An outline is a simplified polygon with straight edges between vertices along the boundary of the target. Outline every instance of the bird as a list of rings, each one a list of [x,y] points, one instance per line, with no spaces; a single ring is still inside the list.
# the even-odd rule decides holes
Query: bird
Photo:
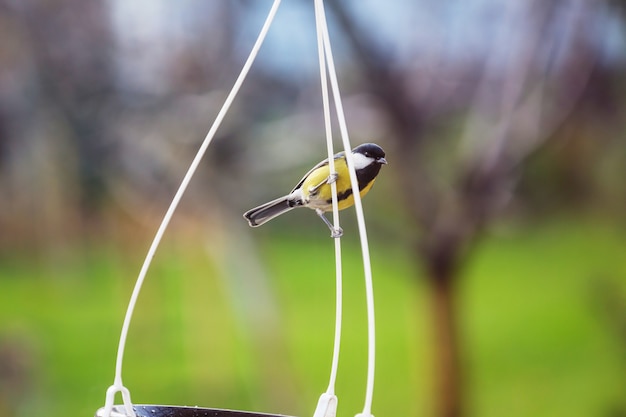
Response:
[[[335,228],[323,214],[332,210],[332,198],[331,183],[336,183],[338,209],[342,210],[351,207],[354,203],[354,199],[348,167],[344,151],[334,155],[335,167],[335,173],[331,175],[328,159],[321,161],[305,174],[289,194],[276,199],[249,210],[243,215],[251,227],[257,227],[282,214],[299,207],[306,207],[314,210],[331,231],[331,236],[335,238],[342,236],[343,232],[340,228]],[[379,145],[372,143],[364,143],[354,148],[351,152],[361,197],[365,196],[371,189],[383,165],[387,164],[384,151]]]

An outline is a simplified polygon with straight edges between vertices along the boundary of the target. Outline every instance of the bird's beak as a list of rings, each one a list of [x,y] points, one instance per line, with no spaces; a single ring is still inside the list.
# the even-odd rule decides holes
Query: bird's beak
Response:
[[[376,161],[380,164],[388,164],[387,160],[383,157],[381,158],[380,158]]]

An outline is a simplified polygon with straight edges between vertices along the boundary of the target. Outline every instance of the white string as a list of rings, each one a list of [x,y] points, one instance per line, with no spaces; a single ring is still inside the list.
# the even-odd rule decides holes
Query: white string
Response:
[[[122,328],[117,354],[114,383],[107,391],[103,417],[110,417],[116,392],[122,393],[126,414],[131,417],[135,417],[128,389],[122,384],[122,374],[124,350],[131,320],[136,303],[147,272],[164,233],[187,187],[208,147],[215,135],[247,75],[266,36],[280,4],[282,0],[275,0],[255,43],[239,75],[216,118],[199,149],[180,185],[158,229],[142,266],[129,302]]]
[[[313,417],[330,417],[336,415],[337,401],[335,394],[335,388],[338,369],[341,339],[343,286],[342,282],[341,241],[340,237],[335,237],[336,297],[335,331],[333,353],[329,382],[326,392],[321,395]],[[326,64],[324,46],[324,39],[322,27],[324,23],[323,16],[323,7],[322,0],[315,0],[315,12],[320,74],[322,98],[329,166],[329,175],[333,177],[336,173],[334,157],[330,104],[328,82],[328,72]],[[330,183],[332,200],[333,223],[335,230],[340,230],[337,190],[336,181]]]
[[[329,164],[329,175],[336,175],[334,156],[333,142],[331,122],[329,94],[323,40],[323,33],[320,27],[321,24],[320,19],[320,7],[323,7],[322,0],[315,0],[316,12],[316,17],[318,40],[318,46],[320,69],[322,96],[325,124],[327,148]],[[334,239],[335,243],[336,275],[336,320],[334,352],[330,380],[327,392],[334,395],[334,390],[338,364],[339,351],[341,335],[342,301],[342,283],[341,240],[339,236],[338,238]],[[332,182],[331,185],[333,216],[333,224],[336,229],[340,229],[340,223],[338,206],[337,187],[336,182]]]
[[[375,356],[375,326],[374,303],[372,276],[368,240],[362,204],[359,192],[353,192],[355,209],[356,213],[361,244],[366,292],[368,331],[368,365],[366,391],[363,412],[356,416],[363,417],[371,416],[371,411],[374,386]],[[319,24],[318,30],[322,31],[321,35],[324,45],[324,55],[326,59],[327,73],[330,79],[336,111],[350,176],[352,190],[359,190],[358,182],[354,165],[348,131],[336,74],[328,30],[323,5],[323,0],[316,0],[316,11],[319,15],[318,20]],[[336,217],[336,203],[333,199],[334,208],[333,213]]]

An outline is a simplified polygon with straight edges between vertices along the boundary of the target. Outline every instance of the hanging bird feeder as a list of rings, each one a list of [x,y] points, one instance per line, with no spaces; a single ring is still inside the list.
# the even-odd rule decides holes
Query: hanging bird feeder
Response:
[[[136,303],[151,262],[167,227],[202,158],[243,83],[273,21],[281,0],[274,0],[273,4],[257,39],[233,87],[199,149],[180,185],[158,229],[144,261],[131,296],[121,331],[117,354],[114,382],[106,392],[105,405],[96,412],[96,417],[282,417],[274,414],[195,407],[152,405],[135,405],[131,402],[130,391],[122,382],[123,359],[128,331]],[[314,0],[318,47],[329,169],[329,178],[336,175],[333,157],[334,153],[331,129],[330,94],[333,98],[352,189],[360,189],[355,169],[334,63],[324,9],[323,0]],[[375,343],[374,318],[374,305],[371,268],[366,230],[360,195],[357,191],[354,195],[354,201],[362,252],[367,308],[368,330],[368,339],[367,382],[363,410],[355,417],[373,417],[371,411],[374,383]],[[341,244],[340,233],[333,239],[335,246],[336,274],[336,317],[333,356],[328,387],[321,395],[312,417],[336,417],[337,397],[334,392],[339,358],[342,309],[342,285]],[[334,181],[328,181],[332,189],[333,217],[333,230],[340,230],[337,197],[337,188]],[[116,393],[121,393],[123,405],[114,405]]]

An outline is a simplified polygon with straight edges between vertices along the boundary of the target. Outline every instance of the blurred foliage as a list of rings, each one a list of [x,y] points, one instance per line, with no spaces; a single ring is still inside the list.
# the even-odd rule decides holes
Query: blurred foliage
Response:
[[[458,296],[462,307],[469,378],[466,382],[470,414],[485,416],[565,416],[614,415],[625,410],[626,347],[622,324],[626,316],[625,292],[624,235],[606,220],[579,219],[536,224],[504,225],[478,245]],[[266,308],[258,301],[241,306],[246,289],[236,287],[236,269],[222,276],[200,247],[188,247],[189,236],[173,235],[157,257],[131,326],[124,377],[137,403],[184,404],[254,410],[295,415],[309,415],[327,382],[333,334],[334,291],[332,250],[323,231],[305,242],[292,234],[264,234],[260,240],[270,276],[267,284],[274,295],[277,325],[255,329],[257,316]],[[103,402],[105,388],[111,383],[118,331],[142,250],[97,245],[46,259],[5,255],[0,261],[0,353],[22,371],[12,376],[2,372],[2,404],[16,407],[14,413],[3,411],[3,416],[49,415],[91,415]],[[372,243],[378,328],[378,359],[374,408],[384,415],[430,415],[432,404],[427,382],[432,348],[423,280],[415,281],[411,255],[399,244],[376,239]],[[358,246],[353,238],[345,239],[345,327],[337,390],[340,400],[339,415],[354,415],[361,405],[365,379],[365,307]],[[316,268],[303,268],[313,257],[318,260]]]
[[[457,290],[468,415],[493,416],[626,416],[626,329],[625,242],[626,172],[626,27],[623,1],[435,2],[430,1],[366,2],[329,0],[331,30],[352,141],[377,141],[387,149],[390,163],[366,201],[376,283],[379,346],[374,414],[431,415],[435,407],[430,386],[433,346],[426,283],[428,260],[414,252],[418,242],[435,254],[436,243],[475,227],[461,250],[464,279]],[[268,6],[267,1],[63,1],[0,2],[0,417],[77,414],[93,415],[113,377],[114,349],[132,283],[156,226],[241,66]],[[239,408],[307,415],[326,383],[332,333],[332,256],[325,230],[309,212],[295,212],[252,233],[239,216],[246,209],[289,190],[308,166],[324,157],[323,132],[312,4],[285,1],[255,66],[194,179],[155,261],[130,332],[125,379],[135,401]],[[364,309],[352,213],[346,213],[347,324],[339,379],[340,415],[358,411],[364,386]]]

